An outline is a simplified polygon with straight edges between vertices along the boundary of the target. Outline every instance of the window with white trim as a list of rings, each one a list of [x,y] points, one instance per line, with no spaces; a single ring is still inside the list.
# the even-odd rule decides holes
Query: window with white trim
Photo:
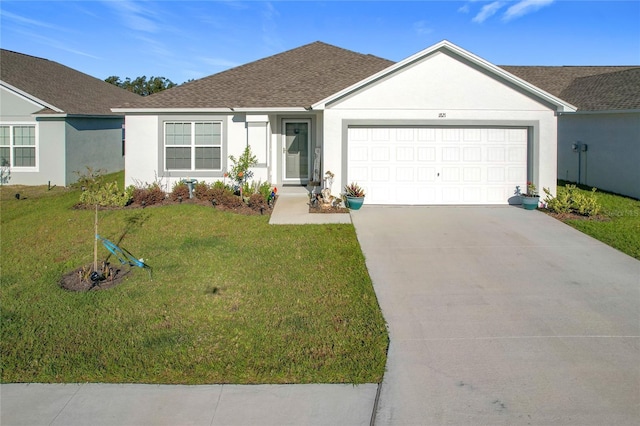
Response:
[[[165,122],[164,136],[165,140],[165,170],[183,170],[187,171],[206,170],[222,170],[222,122]]]
[[[0,125],[0,166],[6,167],[7,166],[19,168],[36,168],[36,146],[35,125]]]

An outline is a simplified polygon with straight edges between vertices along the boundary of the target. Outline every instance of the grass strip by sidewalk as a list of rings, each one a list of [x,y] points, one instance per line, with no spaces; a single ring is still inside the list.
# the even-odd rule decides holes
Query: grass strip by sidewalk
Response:
[[[386,329],[352,225],[301,226],[269,226],[267,216],[241,216],[198,205],[178,205],[138,210],[105,210],[99,212],[99,233],[116,242],[127,228],[121,245],[153,267],[153,281],[144,270],[134,270],[123,284],[107,290],[72,293],[59,288],[57,283],[63,273],[93,262],[94,211],[70,209],[78,200],[79,192],[62,189],[20,188],[22,200],[14,198],[15,187],[3,187],[1,219],[0,330],[1,382],[110,382],[133,383],[353,383],[380,382],[384,371],[388,341]],[[109,253],[100,245],[101,260]]]
[[[609,193],[597,191],[595,195],[602,208],[601,219],[579,219],[567,218],[562,221],[586,234],[591,236],[635,258],[640,260],[640,201],[626,197]],[[581,191],[590,194],[592,189],[581,186],[577,191]],[[561,181],[557,191],[563,191],[565,182]]]

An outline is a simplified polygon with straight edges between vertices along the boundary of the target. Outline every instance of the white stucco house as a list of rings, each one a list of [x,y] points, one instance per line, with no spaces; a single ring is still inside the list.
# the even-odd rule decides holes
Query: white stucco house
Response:
[[[0,165],[3,169],[4,184],[42,185],[46,184],[66,186],[77,180],[77,172],[85,172],[86,168],[103,169],[106,173],[124,170],[124,142],[123,135],[124,115],[111,112],[110,107],[124,102],[136,100],[139,96],[93,77],[52,61],[3,49],[0,49]]]
[[[316,42],[112,108],[113,112],[126,114],[127,142],[125,177],[127,184],[163,179],[168,186],[184,177],[207,181],[221,179],[229,164],[228,155],[238,156],[248,144],[260,160],[253,177],[277,185],[304,185],[330,171],[336,174],[331,192],[338,193],[345,184],[356,181],[366,189],[368,204],[509,204],[517,185],[524,189],[528,180],[555,191],[557,174],[558,115],[577,111],[575,106],[519,77],[445,40],[397,63]]]

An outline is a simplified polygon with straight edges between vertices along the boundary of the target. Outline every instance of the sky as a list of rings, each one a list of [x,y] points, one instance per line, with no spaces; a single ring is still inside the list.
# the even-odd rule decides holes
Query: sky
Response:
[[[316,41],[320,41],[361,53],[370,54],[394,61],[400,61],[442,40],[447,40],[497,65],[640,65],[640,0],[574,1],[570,0],[362,1],[258,1],[210,0],[192,1],[76,0],[57,1],[1,0],[0,5],[0,48],[11,50],[52,60],[101,79],[111,76],[133,79],[140,76],[165,77],[178,84],[200,78]]]

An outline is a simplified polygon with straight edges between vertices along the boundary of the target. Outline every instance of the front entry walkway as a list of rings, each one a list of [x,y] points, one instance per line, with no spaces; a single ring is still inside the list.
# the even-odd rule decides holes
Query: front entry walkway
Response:
[[[309,213],[309,191],[304,187],[283,187],[278,189],[278,198],[271,216],[269,223],[273,225],[280,225],[323,224],[334,224],[338,223],[347,224],[351,224],[351,216],[347,213],[332,213],[328,214],[318,213]]]
[[[351,214],[372,282],[389,329],[390,347],[374,425],[636,425],[640,417],[640,262],[542,213],[515,207],[395,207],[367,206]]]

